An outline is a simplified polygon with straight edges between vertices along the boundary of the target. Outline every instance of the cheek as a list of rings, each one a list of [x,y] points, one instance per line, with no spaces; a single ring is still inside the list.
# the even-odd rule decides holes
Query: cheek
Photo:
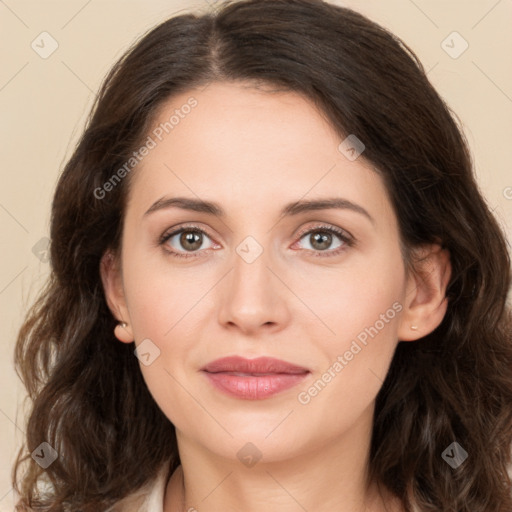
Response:
[[[398,323],[401,311],[399,278],[392,279],[388,276],[378,281],[371,279],[352,279],[347,275],[340,286],[331,285],[326,296],[330,299],[317,302],[320,317],[336,334],[331,336],[319,336],[318,332],[327,332],[318,322],[314,322],[314,328],[309,328],[309,334],[321,354],[314,376],[300,391],[302,392],[297,398],[307,421],[312,422],[325,431],[325,435],[334,435],[341,430],[348,429],[365,410],[372,405],[384,381],[396,347]]]
[[[141,373],[152,396],[158,406],[171,422],[176,425],[182,425],[187,417],[197,415],[197,406],[184,389],[187,377],[186,370],[186,362],[191,347],[188,329],[195,313],[194,306],[203,294],[201,283],[191,274],[185,277],[177,272],[169,272],[170,265],[167,269],[143,263],[148,260],[143,257],[137,258],[133,252],[126,260],[125,269],[125,288],[132,326],[137,347],[150,340],[150,360],[148,365],[141,360],[139,364]]]
[[[382,276],[380,280],[367,279],[344,281],[342,291],[338,290],[337,295],[330,295],[331,297],[336,296],[336,300],[328,301],[328,315],[333,324],[333,329],[339,339],[355,338],[361,333],[372,326],[376,326],[379,331],[387,330],[397,322],[397,309],[401,309],[400,305],[401,289],[396,283],[400,280],[390,281]]]
[[[310,295],[306,302],[329,329],[328,330],[316,320],[307,326],[309,336],[325,356],[321,362],[324,367],[316,367],[320,374],[333,365],[342,357],[343,361],[332,370],[338,378],[333,380],[333,388],[357,390],[359,395],[366,391],[368,398],[377,392],[384,379],[398,341],[397,336],[401,312],[403,308],[403,291],[405,284],[404,268],[400,253],[392,245],[390,250],[375,252],[371,258],[354,258],[353,263],[324,278],[319,274],[312,276],[311,282],[317,282],[316,293]],[[328,335],[319,336],[320,332]]]
[[[190,315],[194,315],[194,306],[205,293],[204,275],[195,268],[191,267],[180,267],[171,261],[167,261],[165,257],[151,258],[144,254],[138,255],[134,253],[127,260],[125,266],[125,288],[134,332],[136,339],[152,336],[164,343],[179,326],[180,321],[190,322]]]
[[[389,331],[390,326],[395,326],[403,297],[405,282],[404,268],[400,253],[392,246],[386,250],[374,251],[368,255],[357,255],[335,269],[328,271],[324,268],[310,270],[307,281],[297,282],[297,293],[317,316],[324,321],[330,330],[322,329],[330,334],[331,340],[337,339],[342,343],[354,338],[360,333],[378,322],[377,326],[383,331]],[[383,330],[382,320],[386,326]],[[384,320],[380,319],[384,314]]]

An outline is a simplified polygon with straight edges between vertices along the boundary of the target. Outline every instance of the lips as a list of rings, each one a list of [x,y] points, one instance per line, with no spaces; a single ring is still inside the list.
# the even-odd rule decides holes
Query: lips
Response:
[[[308,373],[308,369],[278,359],[267,357],[262,357],[254,359],[248,359],[237,356],[233,356],[216,360],[207,364],[202,370],[210,373],[229,372],[252,375],[291,374],[295,374]]]
[[[219,359],[207,364],[202,370],[210,383],[218,390],[232,397],[248,400],[261,400],[272,396],[296,385],[303,381],[310,372],[307,368],[301,367],[275,358],[263,357],[252,359],[247,359],[237,356]]]

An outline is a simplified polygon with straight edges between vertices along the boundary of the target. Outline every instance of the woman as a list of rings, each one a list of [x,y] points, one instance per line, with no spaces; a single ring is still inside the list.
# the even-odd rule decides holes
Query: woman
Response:
[[[27,443],[12,472],[19,497],[18,510],[146,511],[280,510],[505,512],[511,510],[512,376],[511,318],[506,299],[510,283],[510,262],[504,237],[478,190],[465,138],[411,50],[388,31],[349,9],[314,0],[252,0],[223,5],[216,14],[175,16],[148,33],[114,67],[103,84],[85,132],[59,180],[52,207],[51,279],[20,329],[15,362],[34,404],[27,426]],[[16,475],[25,459],[29,465],[21,478]]]

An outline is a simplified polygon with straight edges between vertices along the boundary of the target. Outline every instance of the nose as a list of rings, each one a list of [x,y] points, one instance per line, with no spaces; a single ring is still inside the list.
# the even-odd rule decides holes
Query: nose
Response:
[[[246,257],[243,252],[235,252],[233,258],[233,268],[224,279],[219,290],[219,301],[218,320],[225,327],[232,329],[238,329],[245,334],[250,335],[258,334],[262,329],[266,332],[276,332],[284,328],[290,320],[290,311],[288,302],[293,295],[283,282],[285,276],[279,276],[280,272],[276,264],[271,261],[270,252],[264,249],[253,261],[251,257]]]

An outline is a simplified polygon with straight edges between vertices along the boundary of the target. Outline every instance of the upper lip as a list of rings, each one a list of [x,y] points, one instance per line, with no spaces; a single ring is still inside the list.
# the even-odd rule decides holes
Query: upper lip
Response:
[[[282,360],[270,357],[262,357],[251,359],[244,358],[240,356],[231,356],[218,359],[210,362],[201,369],[210,373],[227,372],[232,372],[256,374],[300,374],[310,372],[307,368],[295,365]]]

